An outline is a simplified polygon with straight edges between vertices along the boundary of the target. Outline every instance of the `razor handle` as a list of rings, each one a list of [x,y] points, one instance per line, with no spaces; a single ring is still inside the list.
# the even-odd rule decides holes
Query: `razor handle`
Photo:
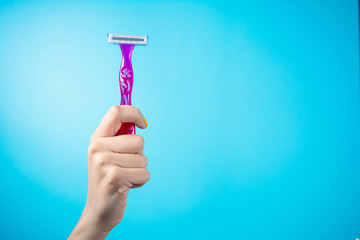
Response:
[[[131,96],[133,84],[133,72],[131,60],[132,53],[135,46],[136,45],[128,44],[120,44],[120,48],[122,53],[122,59],[121,66],[119,74],[119,80],[121,99],[120,105],[131,105]],[[115,135],[134,134],[135,134],[135,127],[134,123],[123,123],[122,121],[120,129],[117,131]]]

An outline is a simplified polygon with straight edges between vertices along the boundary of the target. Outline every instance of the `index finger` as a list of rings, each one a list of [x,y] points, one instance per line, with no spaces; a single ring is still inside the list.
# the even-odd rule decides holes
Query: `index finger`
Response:
[[[147,127],[145,123],[144,118],[141,112],[138,108],[128,105],[122,105],[118,106],[112,106],[107,112],[101,121],[98,127],[91,138],[102,137],[109,137],[114,136],[121,126],[121,122],[127,122],[134,123],[138,127],[144,129]]]

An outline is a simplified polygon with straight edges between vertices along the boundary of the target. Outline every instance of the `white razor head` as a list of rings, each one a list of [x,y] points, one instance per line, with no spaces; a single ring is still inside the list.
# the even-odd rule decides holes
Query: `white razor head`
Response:
[[[118,35],[108,34],[108,43],[113,44],[126,44],[139,45],[143,45],[143,46],[147,45],[148,40],[148,36],[134,36]]]

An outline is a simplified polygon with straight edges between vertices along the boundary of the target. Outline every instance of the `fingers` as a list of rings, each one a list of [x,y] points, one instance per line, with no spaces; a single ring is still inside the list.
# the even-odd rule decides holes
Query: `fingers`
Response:
[[[103,118],[95,132],[92,137],[92,139],[98,137],[107,137],[114,136],[121,126],[121,122],[129,122],[133,123],[138,127],[144,129],[148,126],[147,125],[141,112],[138,108],[128,105],[122,105],[120,106],[114,106],[110,108]]]
[[[119,154],[111,152],[101,152],[103,153],[98,153],[98,154],[93,160],[98,168],[107,165],[113,165],[118,167],[127,168],[146,168],[148,164],[148,162],[147,157],[137,154]]]
[[[148,170],[146,169],[136,168],[132,168],[130,169],[125,169],[124,173],[126,180],[130,183],[132,188],[144,185],[149,179],[150,178],[150,174]]]
[[[107,174],[106,174],[105,178],[109,185],[114,187],[118,189],[126,190],[126,188],[131,188],[138,187],[143,185],[149,180],[150,176],[150,174],[148,170],[144,168],[124,168],[114,167],[115,166],[108,168]]]
[[[98,138],[93,141],[92,142],[89,147],[89,155],[91,155],[95,153],[103,151],[107,151],[117,153],[128,153],[143,154],[144,140],[143,136],[137,135],[119,135],[121,136],[112,137],[108,137]]]

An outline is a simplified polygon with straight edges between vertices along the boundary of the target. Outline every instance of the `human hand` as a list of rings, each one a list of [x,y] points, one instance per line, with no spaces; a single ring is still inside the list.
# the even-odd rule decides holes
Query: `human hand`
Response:
[[[140,128],[145,129],[147,124],[139,109],[131,106],[124,105],[120,106],[114,106],[109,109],[91,138],[88,150],[88,162],[89,178],[87,202],[81,217],[78,223],[71,234],[68,239],[104,239],[111,230],[122,220],[126,206],[128,193],[130,188],[140,187],[146,183],[150,176],[149,172],[146,168],[147,164],[147,159],[143,154],[144,140],[142,136],[138,135],[125,135],[115,136],[115,134],[121,126],[121,122],[132,122]]]

